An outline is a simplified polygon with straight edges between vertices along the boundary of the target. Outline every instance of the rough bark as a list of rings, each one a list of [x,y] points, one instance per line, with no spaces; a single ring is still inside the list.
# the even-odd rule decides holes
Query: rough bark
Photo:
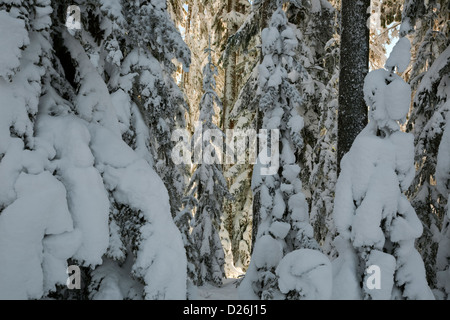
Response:
[[[339,97],[338,122],[338,173],[340,170],[340,163],[342,158],[349,150],[354,140],[368,122],[367,107],[364,101],[363,87],[364,83],[364,79],[368,72],[369,54],[369,30],[367,23],[370,14],[368,9],[370,5],[370,0],[342,0],[342,20],[340,58]]]

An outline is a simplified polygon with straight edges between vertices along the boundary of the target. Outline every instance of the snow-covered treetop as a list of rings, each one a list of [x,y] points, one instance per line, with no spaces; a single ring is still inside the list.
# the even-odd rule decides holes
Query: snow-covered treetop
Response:
[[[371,121],[376,121],[378,129],[382,131],[386,135],[399,130],[399,126],[397,121],[405,121],[410,107],[411,97],[411,88],[401,77],[394,73],[395,68],[400,72],[405,70],[410,61],[410,41],[406,38],[401,38],[393,49],[391,54],[387,61],[385,67],[390,70],[381,69],[375,70],[367,75],[364,85],[364,97],[366,102],[370,108],[369,116]]]
[[[208,53],[208,61],[203,68],[203,86],[204,94],[202,97],[200,104],[200,116],[199,120],[205,123],[207,128],[218,128],[213,123],[213,118],[215,114],[214,105],[218,106],[219,108],[223,107],[219,97],[215,91],[216,87],[216,82],[215,78],[218,74],[218,70],[216,66],[212,63],[212,56],[211,54],[212,50],[210,46],[204,51]]]

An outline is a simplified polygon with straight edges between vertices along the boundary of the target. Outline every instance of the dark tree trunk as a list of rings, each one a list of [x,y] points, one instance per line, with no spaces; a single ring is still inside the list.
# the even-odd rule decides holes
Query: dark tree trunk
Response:
[[[340,172],[340,163],[343,157],[350,149],[355,138],[367,124],[368,120],[368,112],[363,93],[364,79],[368,72],[369,58],[369,29],[367,25],[370,12],[368,9],[370,5],[370,0],[342,0],[341,27],[340,62],[339,91],[338,130],[338,143],[337,147],[338,155],[338,172]]]

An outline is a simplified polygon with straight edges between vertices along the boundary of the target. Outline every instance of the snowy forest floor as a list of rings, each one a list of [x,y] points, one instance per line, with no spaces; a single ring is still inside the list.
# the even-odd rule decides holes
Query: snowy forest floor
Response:
[[[197,289],[197,300],[238,300],[237,281],[239,280],[235,278],[228,278],[224,279],[222,287],[216,287],[210,284],[206,284],[202,286]]]

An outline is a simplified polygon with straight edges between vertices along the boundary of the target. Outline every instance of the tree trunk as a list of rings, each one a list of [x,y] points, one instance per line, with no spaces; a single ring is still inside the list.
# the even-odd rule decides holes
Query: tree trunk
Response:
[[[370,0],[342,0],[342,5],[340,59],[339,94],[338,127],[338,143],[337,147],[338,155],[338,174],[340,171],[340,163],[343,157],[350,149],[355,138],[368,123],[367,108],[364,99],[363,89],[365,76],[368,74],[369,52],[369,29],[367,25],[370,14],[369,8],[370,4]]]
[[[235,49],[230,54],[227,59],[227,66],[225,72],[225,79],[222,118],[221,120],[222,128],[224,131],[229,128],[228,123],[228,116],[234,102],[236,94],[236,63],[237,55]],[[227,39],[238,30],[235,24],[231,25],[233,26],[227,25],[226,39]],[[227,14],[236,10],[235,0],[228,0]]]

